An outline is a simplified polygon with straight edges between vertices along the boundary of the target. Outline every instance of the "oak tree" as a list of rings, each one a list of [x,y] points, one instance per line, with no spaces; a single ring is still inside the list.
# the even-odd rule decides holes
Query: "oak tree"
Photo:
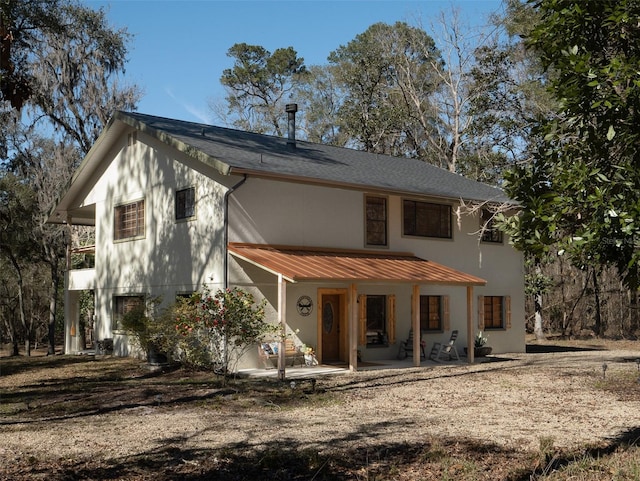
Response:
[[[229,48],[227,55],[235,60],[233,67],[224,70],[220,81],[227,91],[228,114],[232,119],[232,125],[243,130],[282,136],[286,132],[287,118],[283,115],[285,104],[293,101],[288,97],[296,83],[306,72],[303,58],[299,57],[293,47],[279,48],[272,53],[261,46],[238,43]]]

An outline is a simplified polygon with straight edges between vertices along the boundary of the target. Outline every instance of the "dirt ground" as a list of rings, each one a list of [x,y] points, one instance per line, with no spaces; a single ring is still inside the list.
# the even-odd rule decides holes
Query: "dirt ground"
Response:
[[[277,447],[320,460],[346,453],[359,453],[369,467],[375,458],[380,462],[393,449],[403,452],[429,444],[431,452],[436,444],[502,454],[502,459],[519,459],[530,467],[536,462],[533,455],[546,448],[571,451],[581,447],[609,445],[633,435],[640,427],[640,342],[603,343],[578,343],[530,345],[530,352],[493,356],[490,361],[467,366],[464,362],[408,369],[379,369],[296,381],[296,385],[256,379],[231,381],[224,387],[211,373],[155,372],[137,360],[59,356],[19,362],[6,357],[0,359],[0,460],[0,479],[261,479],[257,477],[207,477],[231,456],[270,452]],[[343,471],[342,477],[317,477],[313,479],[374,479]],[[375,479],[424,479],[400,475]],[[173,464],[153,467],[170,456]],[[279,479],[312,479],[308,477],[283,477]],[[479,454],[477,460],[488,459],[488,454]],[[504,479],[493,475],[481,479]],[[136,471],[126,466],[134,462]]]

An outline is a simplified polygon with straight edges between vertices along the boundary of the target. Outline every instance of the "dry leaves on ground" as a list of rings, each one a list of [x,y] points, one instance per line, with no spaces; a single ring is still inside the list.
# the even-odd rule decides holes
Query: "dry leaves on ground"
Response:
[[[285,462],[304,461],[306,473],[342,473],[340,477],[315,479],[366,479],[362,469],[388,473],[399,462],[403,468],[392,479],[410,479],[417,469],[423,479],[436,479],[440,469],[465,470],[465,461],[442,463],[443,457],[472,456],[475,468],[496,475],[477,479],[517,479],[519,463],[530,471],[542,446],[558,451],[609,444],[640,427],[638,354],[633,345],[617,345],[615,350],[567,350],[537,354],[498,355],[490,362],[472,365],[457,363],[406,369],[380,369],[316,379],[315,387],[308,381],[298,381],[294,390],[289,384],[261,379],[241,379],[223,386],[213,374],[176,371],[155,374],[137,360],[59,356],[19,363],[4,357],[0,362],[0,427],[3,441],[0,455],[7,463],[0,477],[27,472],[31,478],[53,474],[44,466],[57,466],[66,477],[71,470],[84,476],[70,479],[107,479],[115,468],[123,479],[199,479],[212,471],[228,473],[223,479],[250,479],[247,463],[239,467],[239,455],[260,466],[267,453]],[[435,477],[425,475],[425,465]]]

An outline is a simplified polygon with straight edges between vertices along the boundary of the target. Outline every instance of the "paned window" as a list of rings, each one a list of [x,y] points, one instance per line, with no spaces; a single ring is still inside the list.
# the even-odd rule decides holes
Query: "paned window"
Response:
[[[175,215],[177,220],[189,219],[195,216],[195,187],[191,187],[176,191],[175,202]]]
[[[114,309],[113,311],[114,329],[121,329],[121,324],[123,316],[129,312],[143,305],[144,301],[144,296],[114,296]]]
[[[443,304],[444,304],[442,296],[424,295],[420,295],[420,321],[421,331],[443,331],[444,329],[443,323],[444,317]]]
[[[496,227],[494,222],[493,215],[489,210],[483,209],[482,212],[481,220],[482,236],[481,240],[484,242],[499,243],[503,243],[503,232]]]
[[[403,234],[413,236],[444,238],[452,238],[451,213],[451,205],[439,204],[409,200],[403,200]]]
[[[484,296],[484,329],[489,329],[504,328],[504,305],[502,296]]]
[[[387,335],[386,316],[386,296],[382,295],[367,295],[367,344],[386,344]]]
[[[366,244],[373,246],[387,246],[387,199],[383,197],[366,196]]]
[[[145,204],[143,199],[139,201],[115,207],[114,224],[114,239],[119,240],[144,236],[145,232]]]
[[[369,346],[387,346],[395,343],[395,295],[362,295],[358,296],[359,312],[359,344]]]

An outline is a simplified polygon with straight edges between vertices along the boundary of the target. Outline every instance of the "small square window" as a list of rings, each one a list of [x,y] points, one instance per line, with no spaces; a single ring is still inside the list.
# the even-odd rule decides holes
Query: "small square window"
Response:
[[[195,187],[191,187],[176,191],[175,204],[175,212],[176,220],[188,219],[195,216]]]

